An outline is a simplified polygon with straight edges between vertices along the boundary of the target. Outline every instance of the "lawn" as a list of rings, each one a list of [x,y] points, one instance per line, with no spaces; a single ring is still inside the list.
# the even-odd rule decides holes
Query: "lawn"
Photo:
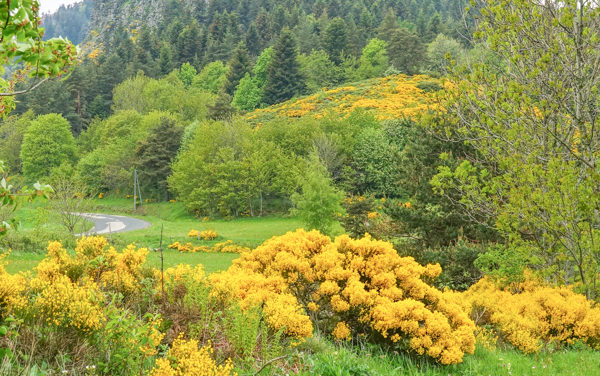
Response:
[[[126,215],[142,219],[153,224],[147,229],[108,235],[109,241],[119,249],[134,242],[138,247],[146,247],[152,250],[147,259],[147,265],[160,268],[160,253],[152,251],[160,246],[161,228],[163,226],[163,244],[165,268],[182,263],[193,265],[202,264],[207,272],[210,273],[226,269],[238,255],[223,253],[180,253],[166,247],[175,241],[190,242],[196,245],[210,245],[230,239],[236,244],[253,248],[270,238],[303,227],[298,219],[290,217],[249,217],[230,220],[222,219],[196,218],[188,214],[180,203],[154,203],[143,205],[134,212],[132,200],[112,198],[103,200],[96,199],[93,203],[93,212]],[[46,210],[43,202],[36,202],[22,207],[15,213],[15,217],[20,224],[18,231],[25,233],[32,232],[39,226],[54,230],[60,227]],[[45,256],[41,249],[39,253],[23,252],[14,248],[8,259],[7,271],[12,273],[20,271],[30,270]],[[191,229],[216,231],[219,237],[213,241],[199,241],[186,236]],[[86,229],[91,228],[91,223],[87,222]]]

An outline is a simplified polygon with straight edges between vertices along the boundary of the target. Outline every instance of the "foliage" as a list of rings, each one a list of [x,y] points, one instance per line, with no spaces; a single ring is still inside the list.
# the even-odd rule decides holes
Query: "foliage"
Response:
[[[304,82],[300,72],[300,66],[297,56],[297,43],[292,33],[288,30],[283,30],[273,49],[273,55],[268,67],[267,76],[267,81],[264,88],[264,102],[268,104],[274,104],[288,100],[297,95],[302,93],[304,89]]]
[[[343,81],[343,71],[330,60],[328,55],[324,51],[314,50],[309,55],[301,54],[299,58],[301,68],[301,72],[306,81],[307,90],[312,93],[317,92],[324,88],[335,86]]]
[[[6,67],[10,65],[16,65],[20,67],[16,72],[8,72],[12,77],[8,79],[4,78],[0,79],[0,87],[3,94],[0,98],[0,114],[5,115],[12,111],[15,105],[13,97],[16,91],[15,84],[29,77],[41,79],[60,76],[67,73],[75,63],[77,53],[75,47],[69,42],[62,38],[54,38],[42,41],[43,29],[39,27],[40,22],[39,13],[39,2],[30,0],[15,0],[0,3],[0,17],[3,21],[0,43],[0,59],[2,63],[1,74],[5,78]],[[39,80],[31,85],[29,90],[43,81]]]
[[[345,21],[339,17],[334,17],[328,24],[323,36],[323,45],[326,53],[335,65],[340,65],[342,61],[343,55],[347,47],[347,29]]]
[[[500,288],[489,278],[484,278],[463,293],[457,295],[457,300],[471,316],[478,326],[491,328],[499,341],[506,341],[525,353],[538,352],[544,346],[564,346],[580,341],[595,349],[600,346],[600,309],[583,295],[574,293],[572,289],[567,287],[551,287],[530,277],[523,282]]]
[[[249,73],[246,73],[244,77],[240,80],[231,103],[239,110],[244,111],[251,111],[260,106],[262,98],[262,90],[258,85],[257,80],[251,77]]]
[[[62,116],[55,114],[49,114],[40,116],[33,120],[23,135],[23,141],[20,154],[23,166],[23,173],[26,178],[31,181],[49,176],[51,170],[56,167],[60,166],[63,162],[74,163],[76,155],[75,142],[70,130],[69,124]]]
[[[161,117],[156,127],[151,130],[147,138],[139,142],[135,153],[136,165],[139,169],[139,176],[145,190],[156,191],[159,197],[167,197],[167,178],[171,173],[171,163],[174,159],[180,147],[183,132],[183,128],[177,124],[170,118],[165,117]]]
[[[427,53],[428,69],[439,74],[443,74],[448,72],[448,66],[460,65],[464,57],[465,52],[460,43],[453,39],[442,34],[440,34],[427,46]]]
[[[310,230],[315,229],[326,234],[330,234],[333,226],[337,221],[337,217],[344,215],[344,210],[341,205],[343,198],[343,193],[337,190],[333,185],[327,171],[316,153],[312,153],[309,158],[306,174],[300,183],[301,193],[292,195],[292,200],[295,205],[293,213],[299,216],[304,222],[306,227]]]
[[[20,155],[21,146],[25,132],[31,121],[34,117],[33,112],[29,111],[21,116],[16,115],[12,115],[4,118],[0,125],[0,159],[6,164],[7,172],[12,175],[17,174],[22,172],[22,163]]]
[[[52,179],[53,192],[50,196],[49,205],[49,209],[56,213],[58,220],[70,234],[74,235],[79,226],[85,221],[84,217],[80,216],[81,213],[88,213],[91,207],[90,198],[85,196],[86,187],[74,179],[72,175]]]
[[[203,91],[210,92],[216,95],[221,90],[227,79],[229,68],[220,61],[216,61],[207,65],[201,71],[193,80],[193,86]]]
[[[589,297],[597,296],[596,288],[599,268],[597,243],[598,237],[597,196],[599,174],[596,165],[598,151],[596,86],[600,78],[597,74],[599,50],[589,47],[599,36],[598,8],[586,2],[572,1],[561,3],[536,4],[528,1],[498,3],[481,9],[483,19],[478,35],[488,48],[508,64],[507,74],[491,65],[476,64],[454,75],[450,86],[456,89],[448,93],[446,106],[449,112],[446,127],[454,129],[453,138],[467,142],[475,150],[463,156],[445,155],[449,160],[457,156],[454,167],[443,167],[433,181],[438,192],[458,195],[466,213],[477,221],[492,221],[506,241],[504,248],[511,264],[529,266],[551,280],[569,284],[578,282]],[[564,21],[569,27],[560,27]],[[533,24],[531,18],[540,19]],[[578,30],[587,30],[582,35]]]
[[[182,83],[184,85],[185,89],[189,89],[192,84],[195,77],[196,77],[197,73],[196,69],[190,64],[188,63],[184,63],[181,67],[177,73],[178,78]]]
[[[387,47],[387,42],[377,39],[372,39],[363,50],[360,59],[360,63],[357,74],[360,79],[367,79],[382,76],[388,66],[389,61],[386,49]]]
[[[256,209],[261,216],[264,196],[289,196],[290,186],[295,185],[289,172],[294,170],[293,160],[274,144],[260,140],[247,123],[237,119],[231,122],[204,122],[199,125],[188,148],[183,150],[173,165],[173,173],[168,179],[170,189],[182,200],[188,210],[205,215],[219,213],[225,216],[236,216],[247,210],[249,215],[254,215]]]
[[[372,240],[368,237],[356,240],[343,236],[336,238],[335,242],[315,231],[310,232],[298,231],[270,239],[252,252],[243,254],[227,272],[210,276],[217,293],[225,297],[237,297],[243,308],[264,301],[267,322],[275,329],[283,327],[289,335],[308,336],[312,331],[311,320],[322,332],[330,333],[335,328],[337,335],[364,336],[368,340],[386,343],[390,346],[430,357],[444,364],[460,363],[465,352],[474,352],[474,324],[449,295],[430,286],[425,282],[441,273],[439,265],[421,266],[411,258],[400,257],[390,243]]]
[[[227,73],[226,82],[224,88],[225,92],[233,97],[234,92],[240,81],[250,70],[250,66],[251,62],[248,51],[244,43],[242,41],[235,49],[231,58],[228,63],[229,69]]]
[[[210,345],[198,349],[198,341],[193,339],[189,340],[185,340],[182,333],[173,343],[165,358],[158,359],[155,367],[150,373],[151,376],[166,376],[203,375],[208,374],[216,376],[223,376],[236,375],[236,373],[232,373],[233,369],[233,365],[230,361],[223,365],[217,365],[211,357],[213,351]]]

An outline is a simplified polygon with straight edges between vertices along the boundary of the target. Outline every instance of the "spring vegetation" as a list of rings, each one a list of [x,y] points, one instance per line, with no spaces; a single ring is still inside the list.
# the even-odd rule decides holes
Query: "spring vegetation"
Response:
[[[0,86],[0,114],[0,375],[563,375],[598,374],[600,367],[600,180],[599,158],[600,4],[593,0],[534,1],[530,0],[399,0],[363,1],[335,0],[85,1],[39,19],[37,0],[0,1],[0,58],[3,64]],[[149,229],[107,236],[75,236],[92,226],[75,213],[96,211],[141,216],[153,224]]]

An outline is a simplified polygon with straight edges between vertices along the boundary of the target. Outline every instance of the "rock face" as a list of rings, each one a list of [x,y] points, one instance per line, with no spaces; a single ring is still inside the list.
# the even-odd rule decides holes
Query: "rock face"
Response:
[[[111,32],[120,28],[134,34],[139,29],[146,25],[151,28],[155,28],[163,23],[167,7],[176,7],[179,11],[191,8],[195,2],[206,0],[94,0],[94,7],[92,12],[89,38],[104,41]]]

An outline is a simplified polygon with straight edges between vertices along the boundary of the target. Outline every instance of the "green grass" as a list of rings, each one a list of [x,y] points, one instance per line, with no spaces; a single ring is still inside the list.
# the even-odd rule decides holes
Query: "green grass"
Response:
[[[39,199],[33,202],[28,203],[20,207],[13,213],[12,217],[16,223],[18,231],[31,231],[37,227],[43,228],[48,231],[60,232],[61,231],[66,231],[65,229],[47,207],[47,201],[43,199]],[[88,231],[93,227],[93,223],[83,218],[75,229],[75,233]]]
[[[116,198],[106,198],[101,200],[94,200],[93,212],[126,215],[142,219],[152,224],[149,228],[128,232],[111,234],[107,236],[112,244],[118,249],[134,242],[139,247],[146,247],[152,250],[159,247],[161,234],[161,226],[164,226],[163,235],[163,243],[165,267],[174,266],[181,263],[193,265],[202,264],[208,274],[227,269],[238,255],[225,253],[181,253],[166,248],[175,241],[191,242],[197,245],[211,245],[226,240],[231,240],[236,244],[253,248],[270,238],[302,227],[302,223],[297,218],[268,217],[240,218],[232,220],[219,219],[204,221],[189,215],[181,203],[153,203],[141,206],[134,212],[132,200]],[[45,204],[41,201],[21,207],[15,216],[20,225],[18,231],[32,234],[36,227],[41,226],[49,230],[61,227],[57,223],[52,221],[52,217],[45,209]],[[45,252],[41,248],[39,253],[22,252],[16,247],[8,258],[8,264],[6,268],[10,273],[31,270],[43,259]],[[187,233],[192,229],[205,230],[210,229],[216,231],[219,236],[216,240],[208,242],[188,238]],[[160,253],[151,251],[147,259],[148,266],[160,268]],[[89,230],[93,225],[88,221],[85,230]]]
[[[305,357],[303,362],[308,370],[304,375],[341,376],[409,375],[414,376],[477,376],[481,375],[502,376],[510,375],[527,376],[545,375],[550,376],[560,375],[577,376],[581,375],[592,376],[600,375],[600,352],[583,347],[552,352],[543,352],[533,355],[526,355],[514,350],[490,350],[478,346],[474,354],[465,356],[462,364],[447,366],[441,366],[425,359],[398,353],[387,353],[373,346],[363,346],[356,348],[318,344],[311,344],[310,341],[325,342],[317,338],[309,341],[305,347],[317,347],[318,351]]]
[[[197,243],[201,244],[210,244],[225,240],[231,240],[236,244],[253,248],[270,238],[302,227],[301,221],[296,218],[280,217],[248,217],[231,220],[221,219],[211,219],[205,222],[188,214],[181,203],[155,203],[142,206],[137,211],[133,211],[133,204],[131,200],[113,198],[109,199],[96,200],[94,211],[100,213],[122,214],[138,218],[149,222],[153,225],[146,229],[136,231],[112,234],[112,239],[127,244],[134,242],[140,246],[154,248],[158,247],[160,240],[161,225],[164,225],[163,241],[169,244],[175,241],[190,241],[186,234],[192,229],[203,230],[215,230],[220,237],[212,243]]]

